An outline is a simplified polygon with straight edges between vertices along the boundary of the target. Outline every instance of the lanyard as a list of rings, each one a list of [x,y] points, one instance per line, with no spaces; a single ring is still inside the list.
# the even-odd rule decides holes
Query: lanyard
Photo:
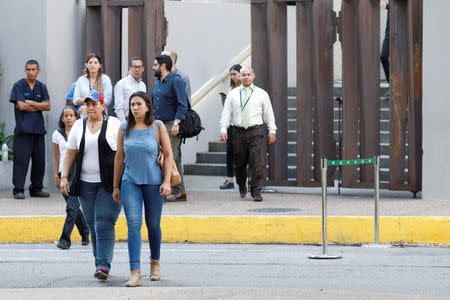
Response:
[[[243,107],[242,104],[242,88],[240,91],[240,100],[241,112],[243,112],[253,93],[254,89],[252,89],[252,90]]]

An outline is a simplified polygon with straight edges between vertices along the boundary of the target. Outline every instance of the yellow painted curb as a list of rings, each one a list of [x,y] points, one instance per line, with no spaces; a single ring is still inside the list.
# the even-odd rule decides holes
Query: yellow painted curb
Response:
[[[321,227],[321,217],[308,216],[163,216],[161,223],[164,242],[224,243],[276,243],[299,244],[318,244],[322,242]],[[380,243],[442,244],[450,244],[450,217],[380,217]],[[25,217],[0,217],[0,243],[17,242],[23,242],[27,243],[55,241],[59,239],[64,221],[64,216],[51,216]],[[328,217],[328,243],[350,244],[357,243],[373,243],[374,231],[373,217]],[[127,240],[127,227],[125,217],[121,216],[116,224],[116,240]],[[80,237],[75,228],[71,237],[74,242],[80,241]],[[147,232],[144,224],[142,231],[142,238],[147,241]]]

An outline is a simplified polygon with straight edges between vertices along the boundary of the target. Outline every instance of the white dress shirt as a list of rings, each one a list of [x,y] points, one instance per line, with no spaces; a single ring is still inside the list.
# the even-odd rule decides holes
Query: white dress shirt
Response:
[[[130,74],[124,78],[118,81],[114,88],[114,97],[115,109],[114,109],[118,119],[123,123],[125,122],[129,112],[129,98],[134,92],[141,91],[146,92],[146,85],[141,79],[137,82]]]
[[[231,122],[234,126],[247,128],[253,126],[265,124],[268,126],[269,132],[271,134],[276,134],[276,128],[274,115],[269,96],[266,91],[252,84],[250,87],[246,88],[242,85],[230,91],[226,98],[220,122],[220,129],[221,133],[226,133],[228,127]]]
[[[76,104],[75,102],[80,98],[85,98],[88,94],[92,87],[90,84],[89,80],[87,77],[87,75],[83,75],[77,79],[73,97],[74,104]],[[101,91],[104,97],[104,100],[107,107],[112,101],[112,86],[110,78],[106,75],[102,73],[102,80],[103,90]]]

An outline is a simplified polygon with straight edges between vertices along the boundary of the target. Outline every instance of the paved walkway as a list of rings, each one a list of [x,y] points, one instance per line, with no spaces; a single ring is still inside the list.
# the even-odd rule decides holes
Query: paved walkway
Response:
[[[183,216],[188,215],[216,216],[229,215],[266,215],[321,216],[321,188],[272,187],[279,192],[273,193],[263,193],[264,201],[259,203],[253,201],[249,194],[245,200],[240,199],[237,189],[221,191],[217,188],[225,179],[215,176],[192,176],[185,176],[188,198],[188,202],[170,203],[164,203],[163,215]],[[450,199],[446,201],[432,201],[412,198],[412,193],[405,191],[393,191],[381,190],[380,197],[380,216],[450,216]],[[61,195],[57,192],[51,193],[51,198],[32,198],[28,197],[24,200],[13,200],[11,191],[1,190],[0,195],[0,216],[42,216],[65,215],[65,203]],[[373,190],[355,189],[341,189],[341,195],[337,196],[337,188],[328,188],[328,215],[333,216],[374,216],[374,205]]]

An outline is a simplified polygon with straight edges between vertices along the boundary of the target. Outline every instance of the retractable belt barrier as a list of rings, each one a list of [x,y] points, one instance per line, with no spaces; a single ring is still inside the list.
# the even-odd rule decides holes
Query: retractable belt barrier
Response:
[[[346,160],[333,160],[321,159],[321,171],[322,193],[322,243],[323,253],[320,255],[312,255],[308,258],[315,259],[339,259],[343,256],[338,256],[328,255],[327,246],[328,248],[327,237],[327,170],[328,166],[344,166],[351,165],[374,164],[374,178],[375,202],[374,225],[374,243],[379,244],[379,182],[380,160],[379,156],[373,158]]]

